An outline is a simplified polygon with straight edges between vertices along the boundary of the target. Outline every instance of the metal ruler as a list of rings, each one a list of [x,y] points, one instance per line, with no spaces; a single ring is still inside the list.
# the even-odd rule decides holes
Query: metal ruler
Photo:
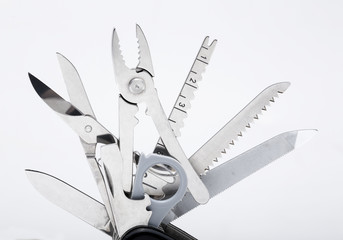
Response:
[[[209,37],[207,36],[204,40],[185,81],[179,94],[172,110],[168,118],[170,124],[173,130],[176,137],[182,136],[180,130],[184,125],[183,121],[187,116],[187,111],[192,107],[190,102],[194,97],[194,92],[199,88],[198,84],[202,79],[202,75],[205,71],[207,65],[208,65],[217,42],[217,40],[213,40],[211,44],[209,44]],[[165,155],[169,155],[167,150],[161,138],[160,138],[155,146],[154,153]]]

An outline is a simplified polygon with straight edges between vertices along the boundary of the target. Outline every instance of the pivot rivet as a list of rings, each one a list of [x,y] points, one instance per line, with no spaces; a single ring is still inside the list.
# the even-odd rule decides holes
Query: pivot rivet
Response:
[[[144,80],[140,78],[132,78],[134,79],[130,80],[129,85],[129,89],[131,93],[135,94],[139,94],[143,92],[144,92],[146,86]]]
[[[90,133],[92,131],[92,127],[90,125],[86,125],[85,127],[85,131],[88,133]]]

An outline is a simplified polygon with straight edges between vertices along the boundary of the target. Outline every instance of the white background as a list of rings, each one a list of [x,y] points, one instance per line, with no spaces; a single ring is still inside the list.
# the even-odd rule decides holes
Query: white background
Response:
[[[313,239],[343,239],[343,145],[342,141],[343,59],[343,1],[335,1],[124,1],[50,1],[0,0],[0,74],[1,80],[0,101],[1,117],[0,134],[1,138],[0,181],[0,239],[84,240],[105,239],[109,237],[47,201],[29,183],[24,172],[25,168],[39,169],[55,175],[99,199],[97,190],[77,136],[35,93],[26,74],[31,72],[67,99],[66,91],[55,55],[58,50],[74,63],[81,76],[98,120],[118,136],[117,93],[112,66],[110,41],[113,28],[117,28],[127,65],[134,67],[137,62],[137,45],[135,35],[135,23],[140,24],[149,42],[155,70],[155,84],[165,111],[169,112],[205,36],[219,41],[202,81],[180,139],[188,157],[265,87],[277,82],[289,81],[293,84],[244,135],[222,160],[222,162],[279,133],[295,129],[316,128],[320,131],[309,143],[239,183],[210,201],[207,205],[201,206],[173,223],[200,239]],[[137,129],[136,150],[149,153],[158,137],[151,122],[141,121],[144,126]]]

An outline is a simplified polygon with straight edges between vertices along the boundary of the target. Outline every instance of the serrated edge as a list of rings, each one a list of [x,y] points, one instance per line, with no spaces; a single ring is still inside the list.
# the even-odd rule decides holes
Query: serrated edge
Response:
[[[209,160],[204,158],[198,159],[200,158],[195,155],[202,151],[202,148],[206,145],[224,128],[233,120],[244,110],[249,106],[262,94],[267,90],[275,85],[288,84],[284,90],[284,91],[277,90],[277,91],[271,93],[271,96],[264,106],[262,107],[256,112],[254,117],[249,117],[248,123],[241,129],[237,129],[237,134],[233,138],[226,141],[227,143],[224,149],[230,149],[230,145],[234,145],[235,141],[237,141],[238,137],[242,137],[242,132],[247,131],[247,128],[251,128],[251,124],[254,123],[255,119],[259,119],[259,115],[263,115],[263,109],[270,105],[271,102],[275,102],[275,98],[280,97],[278,96],[286,91],[290,84],[285,82],[282,82],[271,85],[266,88],[258,95],[247,105],[233,118],[207,142],[195,153],[190,157],[190,162],[200,176],[206,173],[214,164],[215,160],[222,157],[222,153],[223,149],[219,149],[211,158],[213,160]],[[210,161],[210,163],[205,165],[202,163],[206,163]],[[253,114],[248,114],[251,115]]]
[[[112,50],[111,48],[112,54],[113,65],[114,69],[115,75],[119,75],[124,71],[128,69],[128,68],[126,65],[122,52],[120,42],[116,29],[114,29],[112,35],[112,40],[111,45],[112,43]]]
[[[152,62],[151,57],[150,49],[146,38],[144,33],[141,28],[137,23],[136,26],[136,35],[138,47],[138,59],[137,70],[143,69],[147,71],[153,78],[154,75],[154,71]],[[142,52],[143,52],[145,56],[142,56]]]

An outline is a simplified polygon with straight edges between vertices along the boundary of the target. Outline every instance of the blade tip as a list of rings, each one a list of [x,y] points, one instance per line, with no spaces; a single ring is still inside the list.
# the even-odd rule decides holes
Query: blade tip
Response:
[[[32,74],[30,73],[28,73],[30,80],[31,83],[33,87],[37,94],[41,97],[41,94],[43,88],[44,90],[47,86],[40,80]]]
[[[117,38],[118,38],[116,30],[116,28],[113,28],[112,35],[112,45],[113,43],[116,39]]]
[[[136,31],[139,31],[137,30],[142,31],[142,29],[138,23],[136,23]]]
[[[30,169],[25,169],[25,173],[27,178],[28,178],[30,182],[32,182],[32,178],[33,174],[37,171]]]
[[[297,136],[295,144],[295,147],[298,147],[303,145],[313,138],[317,133],[319,131],[316,129],[305,129],[297,131]]]
[[[28,76],[30,80],[30,81],[34,88],[35,88],[36,84],[37,84],[41,81],[39,79],[29,72],[28,71]]]
[[[286,81],[284,82],[276,83],[281,86],[283,86],[281,87],[285,90],[288,89],[291,84],[291,82]]]
[[[56,52],[56,56],[59,62],[60,61],[64,59],[66,59],[67,61],[67,59],[62,53],[58,52]]]
[[[28,75],[30,79],[33,77],[33,73],[32,75],[29,71],[28,74]]]

